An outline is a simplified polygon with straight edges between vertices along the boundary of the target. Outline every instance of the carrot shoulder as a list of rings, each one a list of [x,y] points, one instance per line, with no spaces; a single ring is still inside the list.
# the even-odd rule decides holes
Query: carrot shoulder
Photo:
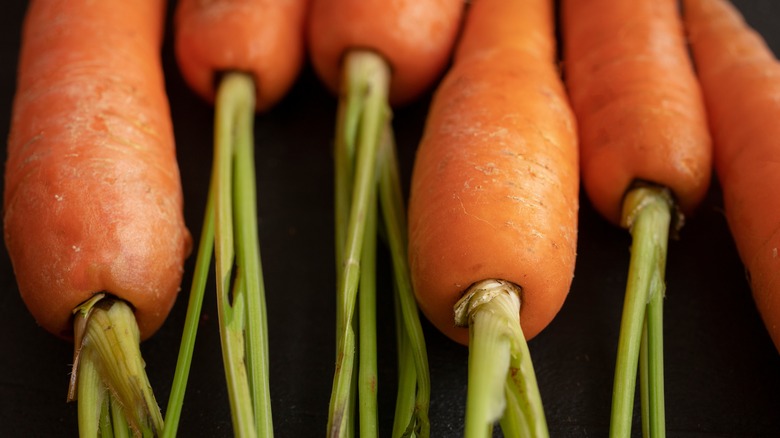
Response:
[[[672,0],[631,2],[608,0],[577,1],[565,0],[562,7],[564,46],[564,73],[572,105],[578,118],[583,184],[589,198],[599,212],[615,224],[620,223],[623,198],[632,184],[638,180],[668,187],[684,213],[691,213],[704,197],[709,186],[711,170],[711,149],[702,97],[685,46],[682,24],[678,16],[677,2]]]
[[[309,0],[241,0],[204,2],[196,0],[181,0],[177,5],[175,20],[176,28],[175,51],[178,64],[186,81],[201,97],[214,102],[219,74],[228,71],[243,71],[252,75],[256,85],[256,107],[258,111],[266,110],[282,98],[293,84],[304,59],[303,26]]]
[[[684,5],[684,16],[698,74],[704,92],[714,143],[716,172],[722,188],[725,213],[741,259],[746,268],[755,301],[776,347],[780,349],[780,239],[780,127],[780,64],[759,34],[749,27],[736,9],[728,3],[720,0],[685,0]]]
[[[133,1],[122,2],[32,1],[29,6],[24,28],[5,175],[4,212],[4,235],[22,297],[38,323],[52,333],[64,337],[72,337],[71,311],[95,293],[105,291],[126,300],[134,307],[142,339],[151,335],[163,322],[176,298],[191,240],[183,219],[181,186],[159,54],[164,22],[163,2]]]
[[[339,94],[342,77],[342,62],[347,51],[353,49],[363,49],[375,51],[389,63],[391,71],[390,100],[391,104],[403,104],[415,98],[431,85],[445,67],[450,58],[453,42],[458,31],[463,8],[462,2],[457,0],[342,0],[338,1],[313,1],[309,15],[308,38],[312,64],[322,79],[334,94]]]
[[[521,329],[529,339],[539,333],[558,312],[569,290],[574,268],[578,203],[578,180],[576,126],[555,63],[552,2],[493,2],[482,0],[471,7],[453,65],[435,94],[413,168],[409,213],[409,257],[414,287],[421,309],[439,330],[460,343],[468,343],[468,329],[455,327],[452,308],[469,286],[478,281],[492,278],[510,281],[522,287]]]

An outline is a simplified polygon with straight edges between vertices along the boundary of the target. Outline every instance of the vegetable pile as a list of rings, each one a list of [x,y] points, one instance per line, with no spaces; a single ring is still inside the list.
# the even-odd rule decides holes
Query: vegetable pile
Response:
[[[767,369],[780,363],[780,184],[779,71],[777,57],[728,0],[526,0],[284,0],[180,0],[170,3],[151,0],[30,0],[22,27],[4,173],[3,237],[19,294],[35,323],[72,347],[72,357],[48,357],[67,366],[67,400],[73,402],[80,436],[172,436],[197,433],[254,437],[319,432],[330,436],[492,436],[499,425],[504,436],[545,437],[584,426],[549,399],[562,392],[600,406],[586,412],[595,434],[659,436],[680,430],[686,416],[677,408],[676,371],[688,367],[667,349],[736,345],[707,328],[668,339],[680,322],[664,320],[665,297],[684,298],[691,283],[675,273],[680,246],[703,231],[701,217],[722,207],[723,231],[747,273],[743,287],[753,292],[743,320],[733,319],[734,335],[752,322],[764,355],[755,359]],[[631,260],[602,272],[582,272],[579,258],[595,240],[591,226],[629,230]],[[581,312],[583,299],[599,304],[615,279],[625,291],[622,307],[598,312],[611,317],[561,338],[560,315],[571,325],[590,321]],[[560,369],[587,368],[591,358],[612,376],[611,392],[599,399],[597,383],[556,374]],[[193,124],[206,120],[212,155],[193,153]],[[602,280],[587,298],[573,294],[583,287],[574,272]],[[206,377],[216,390],[202,391],[203,363],[215,368]],[[200,412],[191,401],[206,397],[213,412]],[[708,306],[691,309],[691,321],[700,321]],[[577,338],[599,348],[577,351]],[[702,433],[718,431],[694,417]],[[186,170],[195,162],[201,185]],[[763,432],[761,421],[743,433]],[[202,425],[218,414],[222,423]]]

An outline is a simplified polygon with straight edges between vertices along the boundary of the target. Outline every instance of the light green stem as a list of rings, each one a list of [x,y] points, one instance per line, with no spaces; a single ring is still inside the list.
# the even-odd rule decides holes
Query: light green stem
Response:
[[[81,436],[97,436],[97,431],[102,428],[101,433],[109,433],[110,421],[102,421],[105,416],[101,414],[105,406],[107,416],[110,408],[108,397],[115,400],[114,406],[121,406],[121,412],[127,423],[136,433],[146,435],[159,435],[163,428],[163,420],[145,371],[145,365],[140,352],[140,334],[132,309],[124,301],[99,295],[77,308],[74,327],[79,332],[76,336],[78,353],[74,372],[78,373],[77,381],[79,405],[79,427]]]
[[[396,289],[394,296],[394,315],[396,339],[396,343],[398,354],[397,362],[398,366],[398,384],[392,434],[391,437],[411,436],[413,430],[416,425],[416,421],[414,421],[415,413],[417,379],[413,352],[404,325],[403,317],[401,314],[399,294]],[[398,289],[397,284],[393,287]]]
[[[645,325],[646,341],[642,346],[645,359],[641,361],[641,366],[646,370],[642,373],[646,375],[644,392],[648,395],[641,397],[647,404],[647,408],[642,410],[647,414],[647,424],[644,437],[661,438],[665,437],[665,419],[663,355],[663,304],[664,288],[663,282],[657,283],[651,293],[651,298],[647,308]]]
[[[614,383],[610,430],[610,437],[616,438],[630,437],[634,397],[642,333],[648,302],[654,298],[661,302],[664,286],[664,275],[671,217],[671,198],[665,189],[643,186],[629,192],[624,202],[623,224],[629,228],[633,239],[632,244],[627,286],[621,323]],[[657,373],[663,368],[649,363],[663,360],[662,356],[656,353],[648,356],[649,370],[648,379],[656,380],[650,386],[661,385],[661,391],[654,396],[656,401],[650,404],[648,413],[651,417],[658,416],[657,410],[659,401],[663,405],[662,377]],[[652,337],[662,337],[659,319],[652,328],[648,327],[648,345],[660,345]],[[662,425],[654,428],[664,430]],[[663,411],[659,415],[663,422]]]
[[[166,410],[165,425],[163,432],[163,438],[172,438],[176,436],[183,406],[185,392],[191,366],[199,321],[201,316],[202,304],[209,273],[214,244],[214,202],[213,190],[209,190],[204,219],[197,254],[192,283],[181,342],[172,386]]]
[[[253,146],[254,99],[255,91],[252,76],[241,73],[229,73],[223,77],[217,93],[216,104],[214,168],[211,181],[215,212],[215,253],[217,284],[217,301],[223,356],[234,430],[237,437],[273,436],[268,378],[268,349],[264,286],[262,279],[258,237]],[[237,274],[233,280],[233,268]]]
[[[237,127],[246,131],[246,135],[236,135],[234,166],[234,195],[237,265],[246,289],[247,311],[246,327],[247,347],[247,362],[257,430],[259,436],[268,437],[273,436],[273,429],[269,379],[269,371],[267,319],[264,282],[262,277],[258,227],[255,183],[256,179],[254,163],[253,130],[254,106],[243,106],[243,122],[237,123]],[[241,74],[236,80],[243,83],[236,92],[245,93],[254,97],[254,84],[248,75]]]
[[[380,150],[379,187],[385,230],[390,250],[394,272],[395,290],[398,300],[398,310],[401,315],[400,321],[401,329],[398,335],[407,339],[403,344],[404,350],[399,349],[399,354],[411,354],[415,373],[407,372],[402,368],[399,373],[399,390],[397,404],[404,405],[409,394],[415,397],[416,401],[411,414],[411,420],[405,429],[409,432],[414,431],[417,436],[425,438],[430,435],[430,425],[428,415],[430,396],[430,380],[426,346],[416,302],[413,292],[407,256],[407,238],[406,219],[400,173],[392,131],[388,123]],[[396,414],[406,416],[410,414],[401,414],[397,407]],[[403,360],[399,366],[409,366]],[[413,375],[414,379],[406,379],[407,375]]]
[[[377,219],[376,196],[375,190],[370,196],[369,206],[367,210],[365,232],[361,262],[358,306],[359,336],[359,381],[358,385],[360,437],[376,437],[378,433],[378,408],[377,337],[376,281]]]
[[[349,407],[355,357],[355,335],[352,324],[359,281],[360,262],[365,230],[365,220],[376,181],[376,158],[380,135],[389,114],[386,105],[389,80],[389,67],[380,57],[370,52],[357,51],[349,54],[345,59],[346,77],[363,78],[355,81],[345,80],[349,85],[347,93],[362,93],[364,109],[360,112],[360,128],[357,132],[355,156],[355,168],[346,233],[343,237],[344,249],[337,256],[342,262],[337,275],[337,303],[338,309],[336,367],[329,408],[328,427],[328,437],[345,437],[352,417]],[[346,108],[346,115],[353,111]],[[337,245],[342,238],[337,236]]]
[[[501,420],[505,436],[548,437],[546,421],[529,351],[519,323],[520,292],[517,286],[503,280],[486,280],[473,285],[456,306],[456,324],[469,327],[469,342],[468,387],[466,406],[465,438],[491,437],[494,422]]]
[[[107,392],[101,381],[97,368],[97,361],[94,353],[90,351],[81,352],[80,362],[78,370],[78,420],[80,436],[97,436],[100,429],[99,425],[101,424],[100,418],[103,417],[102,411],[107,404],[105,399]]]

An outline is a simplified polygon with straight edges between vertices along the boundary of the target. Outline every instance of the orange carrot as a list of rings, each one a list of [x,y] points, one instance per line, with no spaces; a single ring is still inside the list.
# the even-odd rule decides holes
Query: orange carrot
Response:
[[[630,263],[617,352],[610,436],[621,437],[630,435],[637,372],[641,357],[643,421],[645,435],[662,436],[665,430],[663,386],[662,300],[665,289],[664,282],[665,264],[670,226],[682,226],[682,220],[672,224],[673,212],[679,208],[683,214],[691,214],[706,194],[711,178],[711,147],[703,101],[685,45],[682,23],[675,0],[650,0],[626,2],[619,0],[562,1],[564,75],[579,128],[583,185],[592,204],[605,218],[630,230],[633,238]]]
[[[521,327],[529,340],[550,322],[562,305],[572,282],[575,257],[578,198],[578,179],[575,125],[555,64],[555,46],[552,4],[548,1],[514,2],[481,0],[472,5],[452,68],[436,91],[414,166],[409,213],[410,262],[416,295],[422,310],[438,329],[462,344],[468,343],[468,330],[454,326],[452,306],[474,282],[494,278],[508,280],[522,287]]]
[[[175,51],[178,64],[187,83],[202,97],[213,102],[215,97],[218,74],[227,71],[242,71],[252,74],[256,84],[256,110],[266,110],[283,97],[293,84],[302,63],[304,54],[303,25],[309,0],[270,1],[266,0],[223,0],[206,2],[198,0],[183,0],[178,2],[175,19],[176,30]]]
[[[332,92],[338,94],[342,80],[342,63],[345,53],[352,49],[363,49],[377,52],[389,63],[392,73],[390,88],[390,102],[394,104],[405,103],[416,97],[433,83],[448,62],[463,10],[463,2],[456,0],[314,0],[311,5],[308,29],[308,41],[312,63],[317,72]]]
[[[176,298],[191,240],[183,219],[181,186],[159,52],[164,24],[164,2],[150,1],[31,1],[25,20],[5,175],[4,212],[4,235],[22,298],[40,326],[61,337],[72,337],[72,310],[94,294],[105,291],[131,303],[143,338],[147,338],[161,326]]]
[[[569,0],[562,3],[564,46],[564,72],[572,104],[578,117],[583,185],[596,209],[613,223],[620,223],[623,199],[630,186],[638,179],[670,188],[684,213],[691,213],[703,198],[708,188],[711,171],[711,150],[702,100],[685,48],[681,22],[677,13],[677,2],[672,0],[630,2],[610,0],[574,1]]]
[[[465,437],[490,436],[494,421],[500,420],[506,436],[548,436],[546,421],[526,340],[534,337],[550,323],[560,309],[572,283],[576,253],[579,180],[576,126],[556,64],[553,2],[548,0],[524,1],[482,0],[472,3],[452,66],[435,93],[413,168],[409,214],[409,259],[415,294],[423,312],[438,329],[456,341],[469,346],[468,384],[465,421]]]
[[[684,17],[699,79],[703,89],[714,143],[715,168],[722,189],[725,214],[739,253],[747,271],[755,302],[776,347],[780,351],[780,257],[778,251],[780,240],[780,150],[777,143],[780,138],[780,64],[759,34],[752,30],[733,6],[722,0],[685,0],[684,5]]]

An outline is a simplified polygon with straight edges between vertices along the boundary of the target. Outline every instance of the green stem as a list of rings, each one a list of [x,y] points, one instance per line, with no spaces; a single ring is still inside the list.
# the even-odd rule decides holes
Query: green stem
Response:
[[[472,286],[456,306],[456,324],[469,327],[469,342],[468,387],[466,407],[465,434],[467,438],[491,436],[494,422],[501,420],[505,436],[542,437],[549,436],[540,395],[527,344],[520,325],[519,317],[520,307],[519,288],[511,283],[500,280],[485,280]]]
[[[377,393],[378,387],[377,354],[376,262],[377,236],[377,220],[376,193],[371,193],[370,198],[370,206],[367,210],[365,232],[361,262],[358,306],[359,334],[359,376],[358,393],[359,401],[360,437],[374,437],[378,435],[378,406]]]
[[[80,433],[84,436],[95,436],[100,427],[103,407],[109,402],[106,397],[116,399],[115,405],[122,407],[121,412],[128,424],[137,434],[150,435],[159,435],[163,428],[163,420],[145,371],[139,345],[140,335],[132,309],[124,301],[99,295],[76,309],[74,328],[80,332],[75,338],[81,340],[78,344],[77,376]],[[110,426],[107,421],[103,427],[103,433]]]
[[[260,436],[273,436],[270,393],[266,303],[265,298],[265,289],[262,273],[258,230],[255,182],[256,178],[254,163],[253,131],[254,107],[254,81],[247,75],[240,74],[234,79],[225,79],[239,81],[241,85],[236,85],[236,92],[252,98],[252,105],[242,105],[242,120],[237,121],[237,129],[244,131],[246,135],[237,135],[235,139],[234,178],[234,205],[235,209],[237,265],[246,289],[247,309],[246,325],[247,347],[247,360],[257,431]]]
[[[188,377],[191,366],[198,326],[200,319],[203,299],[208,278],[214,244],[214,197],[213,190],[209,190],[206,207],[206,211],[203,222],[192,283],[181,342],[171,390],[166,410],[165,425],[163,432],[163,438],[174,438],[177,432],[182,410]]]
[[[223,77],[217,93],[216,106],[214,167],[211,181],[215,208],[215,253],[217,284],[217,301],[223,356],[234,430],[236,436],[273,436],[268,371],[265,295],[261,274],[258,238],[253,149],[254,83],[250,76],[242,73],[230,73]],[[237,275],[233,278],[234,266]]]
[[[101,419],[104,416],[102,412],[107,405],[106,398],[107,392],[101,381],[97,368],[97,360],[93,351],[86,351],[81,353],[78,371],[78,416],[79,432],[81,436],[97,436],[100,429]]]
[[[648,302],[656,295],[658,300],[662,299],[665,266],[671,217],[671,198],[666,189],[642,186],[629,192],[624,203],[623,224],[629,228],[633,239],[624,306],[621,322],[614,383],[610,430],[610,437],[615,438],[629,437],[631,433],[631,425],[641,339]],[[654,328],[648,331],[648,345],[654,344],[653,336],[661,337],[657,323]],[[648,356],[649,362],[662,360],[661,355]],[[662,371],[656,364],[649,368]],[[656,380],[662,380],[662,376],[656,376]],[[650,410],[649,414],[652,418],[655,414]]]
[[[647,375],[648,429],[647,437],[658,438],[665,438],[665,415],[663,367],[663,304],[664,288],[662,282],[656,282],[656,287],[651,292],[651,298],[649,303],[646,317],[647,339],[647,360],[642,363],[647,369]]]
[[[345,59],[346,77],[363,78],[357,81],[347,80],[349,87],[347,93],[362,93],[364,106],[361,112],[355,155],[355,170],[346,233],[344,237],[344,249],[337,258],[342,260],[337,279],[337,302],[338,310],[336,367],[329,409],[328,435],[332,437],[344,437],[351,421],[350,404],[351,383],[353,379],[355,348],[355,335],[352,324],[359,281],[360,260],[365,231],[365,220],[370,201],[370,194],[376,183],[375,177],[376,157],[380,135],[389,114],[386,105],[389,80],[389,67],[379,56],[370,52],[355,51],[349,54]],[[351,114],[350,110],[346,108],[346,114]],[[336,244],[341,244],[338,236]]]
[[[397,362],[398,366],[398,383],[392,433],[391,437],[411,436],[412,429],[415,425],[414,417],[415,409],[417,380],[414,353],[405,330],[401,307],[399,294],[396,289],[394,296],[394,315],[396,339],[396,343],[398,354]],[[397,284],[393,287],[397,289]]]
[[[430,396],[430,380],[426,346],[419,314],[413,291],[407,257],[407,240],[406,219],[400,173],[394,140],[389,123],[386,128],[380,153],[379,182],[380,197],[386,234],[389,244],[393,267],[401,326],[400,336],[404,337],[407,341],[403,343],[406,351],[399,350],[399,354],[410,354],[416,371],[412,374],[401,369],[398,376],[414,375],[414,380],[399,379],[399,397],[396,404],[404,404],[408,394],[417,395],[410,423],[406,426],[407,431],[415,430],[418,437],[428,437],[430,433],[430,426],[428,415]],[[399,362],[400,366],[409,366],[404,362]],[[397,407],[396,415],[400,414]]]

